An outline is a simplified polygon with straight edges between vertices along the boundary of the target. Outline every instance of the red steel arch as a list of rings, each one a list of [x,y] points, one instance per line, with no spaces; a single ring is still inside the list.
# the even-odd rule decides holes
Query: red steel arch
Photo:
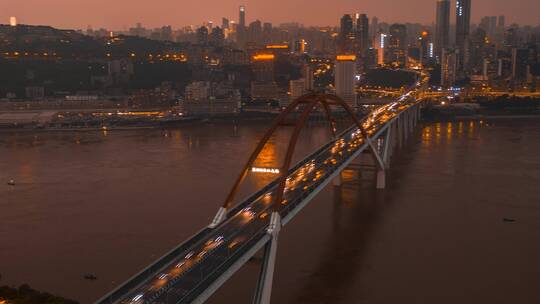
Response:
[[[280,170],[279,185],[275,193],[274,210],[276,211],[283,199],[287,176],[298,139],[303,128],[307,120],[317,104],[321,104],[329,124],[330,130],[335,139],[336,133],[336,123],[332,115],[330,108],[331,105],[340,106],[347,112],[361,132],[365,139],[369,137],[361,123],[350,106],[338,96],[327,94],[308,93],[296,99],[286,108],[281,113],[273,122],[253,152],[243,168],[232,189],[223,204],[223,208],[229,209],[240,186],[253,164],[268,141],[280,125],[285,125],[285,121],[290,114],[301,105],[303,105],[301,115],[294,125],[294,130],[289,142],[285,158],[282,166]]]

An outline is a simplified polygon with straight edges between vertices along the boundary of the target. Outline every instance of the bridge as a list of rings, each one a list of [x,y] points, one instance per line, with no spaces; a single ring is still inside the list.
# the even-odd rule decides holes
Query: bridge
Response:
[[[96,302],[96,304],[128,303],[132,304],[167,303],[203,303],[238,270],[259,251],[263,250],[263,261],[252,303],[270,303],[275,260],[280,231],[324,188],[331,183],[338,186],[341,182],[341,172],[354,164],[359,157],[367,158],[376,170],[376,185],[380,190],[385,188],[387,170],[390,164],[391,156],[396,147],[402,146],[420,118],[420,110],[424,103],[416,97],[427,87],[428,77],[422,73],[415,84],[406,92],[394,101],[378,108],[362,119],[358,118],[348,104],[334,95],[310,93],[295,100],[279,115],[261,140],[243,168],[230,193],[209,225],[138,273]],[[232,205],[240,185],[250,170],[262,149],[279,127],[291,127],[292,131],[285,158],[276,179],[238,204]],[[292,161],[296,143],[311,114],[316,111],[322,112],[328,121],[328,127],[333,139],[293,166]],[[352,120],[354,124],[341,133],[337,133],[337,123],[333,114],[339,109]]]

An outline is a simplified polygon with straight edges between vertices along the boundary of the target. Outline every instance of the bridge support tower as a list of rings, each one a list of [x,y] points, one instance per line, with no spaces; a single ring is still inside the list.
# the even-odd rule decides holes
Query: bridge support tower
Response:
[[[271,238],[269,242],[265,245],[262,265],[253,301],[253,304],[270,304],[270,300],[272,291],[273,274],[274,274],[279,232],[281,228],[281,215],[277,212],[272,212],[269,226],[266,232]]]

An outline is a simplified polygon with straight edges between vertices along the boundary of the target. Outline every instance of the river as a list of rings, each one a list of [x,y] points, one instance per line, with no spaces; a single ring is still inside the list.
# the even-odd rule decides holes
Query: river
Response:
[[[371,172],[346,171],[342,187],[329,186],[281,232],[272,303],[539,303],[540,295],[537,291],[540,265],[540,119],[503,119],[481,121],[425,122],[411,138],[406,147],[394,155],[385,191],[376,191]],[[0,132],[0,285],[30,284],[34,288],[90,303],[168,250],[209,223],[222,202],[245,161],[268,125],[264,121],[238,124],[214,123],[186,125],[179,128],[123,131],[84,132]],[[250,303],[259,268],[257,260],[245,266],[210,299],[209,303]],[[267,145],[256,164],[262,167],[277,167],[285,152],[288,132],[282,131]],[[328,140],[326,128],[314,122],[301,138],[296,159]],[[276,177],[268,174],[251,174],[238,197],[243,197]],[[84,280],[84,274],[94,274],[98,279],[93,281]],[[5,184],[13,177],[16,187]]]

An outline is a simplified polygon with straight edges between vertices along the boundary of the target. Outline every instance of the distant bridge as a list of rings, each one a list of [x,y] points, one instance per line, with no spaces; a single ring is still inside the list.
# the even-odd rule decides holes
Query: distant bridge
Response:
[[[420,109],[424,103],[416,98],[427,87],[428,77],[422,74],[415,85],[393,102],[377,108],[360,121],[348,104],[335,95],[309,93],[292,102],[278,117],[263,137],[243,168],[232,189],[210,225],[163,256],[95,303],[100,304],[123,303],[139,304],[146,303],[203,303],[254,255],[260,250],[264,250],[263,264],[252,303],[270,303],[272,284],[279,232],[323,189],[332,182],[336,185],[341,185],[341,172],[352,164],[363,153],[369,153],[377,172],[376,183],[378,189],[385,188],[386,172],[389,167],[391,156],[396,147],[401,147],[420,119]],[[265,145],[279,127],[292,127],[292,133],[282,167],[272,173],[279,173],[278,178],[234,207],[233,202],[238,189]],[[299,136],[309,117],[316,110],[322,111],[326,117],[333,139],[292,167],[292,159]],[[344,110],[353,122],[352,126],[338,134],[336,123],[332,115],[334,107]],[[297,119],[289,119],[292,113],[298,113]]]

